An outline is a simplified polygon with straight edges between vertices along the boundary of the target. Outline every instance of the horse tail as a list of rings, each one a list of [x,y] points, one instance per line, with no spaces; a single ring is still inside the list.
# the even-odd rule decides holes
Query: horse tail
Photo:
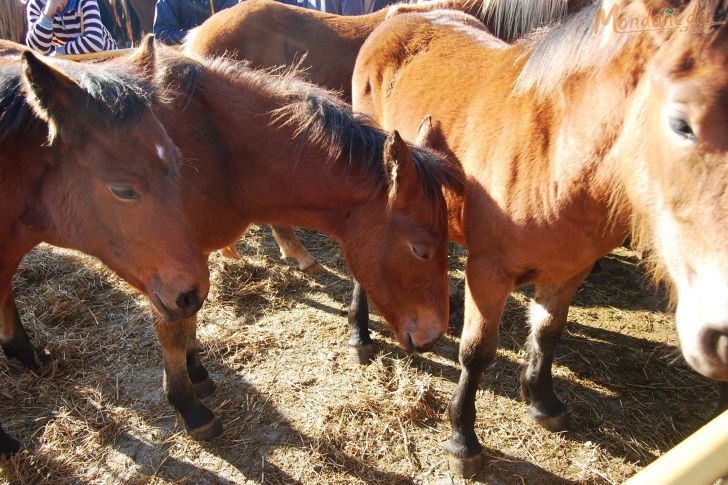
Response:
[[[24,43],[24,39],[26,30],[25,4],[19,0],[0,0],[0,38],[13,41],[17,43]]]
[[[576,4],[582,5],[588,2],[584,0],[542,0],[538,1],[528,0],[481,0],[479,17],[494,35],[508,42],[515,40],[539,28],[563,21],[568,12],[572,12],[577,8]]]

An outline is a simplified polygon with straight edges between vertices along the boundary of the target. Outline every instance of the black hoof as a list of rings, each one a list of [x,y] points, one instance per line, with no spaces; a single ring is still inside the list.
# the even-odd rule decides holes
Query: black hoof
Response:
[[[216,389],[216,385],[214,381],[208,376],[202,381],[197,383],[193,382],[192,384],[195,394],[199,398],[205,398],[213,395]]]
[[[54,360],[48,352],[44,349],[38,350],[29,346],[16,347],[11,344],[4,346],[5,353],[8,357],[19,361],[28,369],[37,375],[42,376],[46,376],[52,374],[54,367]]]
[[[549,416],[532,407],[531,412],[531,416],[540,426],[552,432],[563,432],[568,430],[568,414],[566,410],[561,411],[559,414],[553,416]]]
[[[476,476],[483,469],[483,459],[481,454],[471,457],[465,458],[461,458],[451,454],[448,457],[449,468],[452,474],[467,479]]]
[[[352,360],[356,363],[363,365],[367,365],[371,363],[374,359],[376,351],[374,344],[368,343],[370,344],[356,345],[349,345],[349,354]]]
[[[19,442],[0,430],[0,454],[4,457],[8,457],[15,453],[19,451],[20,447],[20,443]]]
[[[223,431],[223,427],[221,423],[217,418],[213,417],[213,419],[208,423],[193,429],[186,429],[191,438],[198,441],[209,441],[221,435]]]

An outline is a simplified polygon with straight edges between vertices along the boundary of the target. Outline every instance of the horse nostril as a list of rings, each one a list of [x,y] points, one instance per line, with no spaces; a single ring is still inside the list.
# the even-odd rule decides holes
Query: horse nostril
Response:
[[[191,310],[195,311],[201,307],[202,303],[199,295],[199,291],[197,287],[196,287],[188,291],[179,294],[176,300],[176,304],[180,310]]]

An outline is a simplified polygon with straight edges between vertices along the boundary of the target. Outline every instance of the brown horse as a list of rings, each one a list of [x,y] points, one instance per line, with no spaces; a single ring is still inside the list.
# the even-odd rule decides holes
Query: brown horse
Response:
[[[426,350],[433,346],[446,329],[448,316],[446,207],[441,188],[462,192],[463,178],[459,167],[430,151],[408,146],[395,131],[390,136],[353,114],[348,106],[331,93],[298,79],[294,74],[273,75],[221,60],[199,62],[167,49],[156,81],[164,101],[156,113],[183,154],[182,177],[185,209],[196,240],[207,253],[233,243],[251,222],[300,225],[331,234],[341,241],[350,268],[394,330],[399,343],[407,350]],[[162,325],[157,327],[165,363],[166,395],[193,438],[210,439],[221,432],[221,425],[195,395],[210,393],[215,387],[197,356],[194,318],[180,322],[180,329]]]
[[[449,409],[453,435],[446,446],[453,468],[469,476],[481,468],[481,447],[475,433],[475,399],[481,375],[496,353],[501,316],[508,294],[520,285],[535,284],[526,368],[521,375],[522,396],[531,402],[532,416],[550,430],[566,428],[566,408],[553,392],[551,364],[573,295],[595,260],[622,242],[630,226],[676,288],[677,323],[683,354],[692,368],[712,379],[728,382],[728,243],[728,142],[728,28],[725,24],[726,3],[696,2],[669,12],[720,24],[701,26],[707,33],[675,29],[618,33],[619,26],[640,24],[651,11],[667,16],[668,1],[611,1],[585,9],[565,23],[510,46],[470,26],[453,14],[412,14],[393,17],[372,33],[362,48],[355,68],[353,99],[355,108],[372,114],[383,127],[398,126],[405,136],[412,136],[424,114],[433,114],[436,146],[456,156],[467,174],[465,197],[449,199],[451,238],[468,244],[465,302],[465,325],[460,346],[461,377]],[[610,21],[594,25],[598,14]],[[468,76],[462,76],[462,66],[468,66]]]
[[[149,43],[134,56],[105,66],[68,63],[46,64],[25,48],[3,44],[5,54],[0,59],[0,285],[0,342],[5,353],[36,372],[41,372],[49,357],[32,346],[19,318],[12,289],[12,278],[22,257],[40,242],[76,249],[97,257],[137,288],[146,293],[160,314],[170,320],[191,317],[200,307],[209,287],[206,260],[198,245],[191,241],[179,192],[179,155],[168,135],[150,108],[156,95],[152,83],[155,67],[153,46]],[[7,453],[17,448],[17,443],[0,432],[0,452]],[[23,54],[12,56],[13,51]]]

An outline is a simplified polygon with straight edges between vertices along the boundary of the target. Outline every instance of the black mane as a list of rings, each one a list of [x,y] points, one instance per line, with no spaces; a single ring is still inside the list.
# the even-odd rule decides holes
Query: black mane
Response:
[[[84,125],[99,126],[113,132],[126,128],[137,121],[149,110],[155,94],[151,84],[140,80],[138,74],[124,69],[121,63],[113,63],[102,65],[91,65],[66,62],[53,65],[70,77],[76,80],[89,95],[90,102],[85,106],[79,106],[79,116],[83,117]],[[21,63],[19,58],[5,58],[0,61],[0,143],[15,138],[26,136],[31,130],[46,128],[45,122],[38,118],[27,101],[21,74]]]

